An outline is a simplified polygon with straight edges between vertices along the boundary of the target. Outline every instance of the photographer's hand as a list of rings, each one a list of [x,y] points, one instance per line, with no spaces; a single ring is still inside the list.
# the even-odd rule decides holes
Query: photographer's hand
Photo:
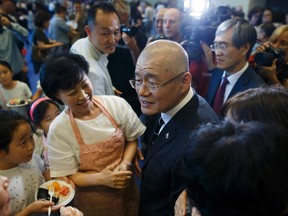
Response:
[[[277,77],[277,59],[274,59],[272,65],[270,66],[258,66],[258,71],[259,75],[263,77],[268,78],[271,84],[276,85],[281,85],[281,84]]]
[[[133,59],[134,65],[136,65],[137,60],[140,54],[140,50],[139,49],[136,41],[134,37],[132,37],[128,36],[124,31],[122,34],[122,38],[125,43],[129,49],[132,57]]]
[[[200,41],[201,46],[204,53],[203,60],[206,64],[209,70],[211,70],[215,68],[216,66],[214,62],[213,57],[212,51],[206,42],[202,41]]]
[[[262,44],[258,47],[257,48],[251,55],[254,55],[261,52],[265,52],[265,51],[269,46],[270,48],[270,43],[268,42],[266,42]]]

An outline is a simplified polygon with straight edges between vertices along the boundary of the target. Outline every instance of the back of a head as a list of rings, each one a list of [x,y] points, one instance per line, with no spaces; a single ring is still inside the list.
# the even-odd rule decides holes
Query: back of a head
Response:
[[[128,15],[129,17],[130,13],[130,5],[124,0],[114,0],[112,3],[114,6],[117,12],[120,16],[124,15]]]
[[[265,37],[270,38],[270,37],[276,28],[275,27],[273,23],[271,22],[265,22],[267,23],[263,23],[259,25],[259,29],[260,29],[265,33]]]
[[[282,87],[270,86],[272,87],[264,87],[249,89],[245,91],[239,93],[228,99],[224,104],[221,110],[222,115],[234,121],[262,121],[274,123],[281,125],[288,129],[288,90]]]
[[[57,14],[61,13],[66,12],[66,8],[62,5],[60,3],[56,3],[55,5],[55,9],[54,10],[56,14]]]
[[[189,65],[188,57],[187,53],[182,46],[175,42],[167,40],[156,40],[144,48],[139,57],[140,58],[144,59],[155,58],[163,56],[161,64],[163,65],[163,71],[165,70],[173,72],[180,74],[180,73],[189,71]]]
[[[271,125],[258,122],[238,123],[225,122],[221,125],[213,126],[206,126],[193,133],[187,148],[181,159],[181,163],[182,167],[181,174],[188,183],[188,193],[189,197],[203,216],[267,216],[271,215],[276,216],[281,216],[286,209],[288,201],[288,175],[287,171],[288,161],[288,134],[286,129]]]

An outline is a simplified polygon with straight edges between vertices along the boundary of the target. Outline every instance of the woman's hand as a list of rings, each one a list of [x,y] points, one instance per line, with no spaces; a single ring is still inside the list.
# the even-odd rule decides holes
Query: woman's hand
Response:
[[[130,171],[117,171],[115,170],[117,166],[116,164],[113,164],[108,166],[99,173],[99,180],[102,185],[105,185],[112,188],[118,189],[122,189],[126,188],[131,180],[132,176],[132,172]]]

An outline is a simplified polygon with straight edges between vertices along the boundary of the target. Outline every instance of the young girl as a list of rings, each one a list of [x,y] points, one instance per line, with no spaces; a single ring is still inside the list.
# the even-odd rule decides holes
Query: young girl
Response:
[[[44,201],[35,201],[35,194],[39,186],[45,182],[44,175],[48,181],[49,177],[45,169],[43,160],[41,160],[39,156],[33,155],[34,147],[34,142],[32,134],[33,134],[31,126],[28,120],[18,113],[14,111],[0,110],[0,174],[9,178],[10,182],[8,187],[10,194],[11,215],[31,215],[32,213],[43,212],[47,212],[49,206],[53,206],[54,202]],[[61,207],[52,207],[52,211],[57,210]]]
[[[23,82],[19,81],[14,81],[13,78],[13,72],[11,67],[10,64],[4,61],[0,60],[0,108],[4,109],[8,109],[7,108],[6,104],[8,103],[10,99],[14,99],[17,98],[17,99],[26,101],[29,99],[34,100],[40,97],[42,93],[42,89],[38,89],[34,95],[32,95],[31,91],[27,84]]]
[[[29,113],[30,118],[33,123],[38,130],[36,132],[33,136],[33,137],[35,141],[35,146],[34,153],[38,154],[44,161],[46,166],[48,166],[47,144],[47,136],[50,124],[60,113],[61,112],[58,104],[54,101],[50,99],[45,97],[46,98],[40,98],[33,102],[30,108]]]
[[[140,121],[137,116],[127,102],[122,98],[115,96],[93,96],[93,90],[92,85],[88,77],[88,64],[82,56],[69,53],[64,53],[60,54],[55,54],[47,59],[47,61],[42,67],[40,74],[40,79],[41,85],[46,95],[61,104],[65,104],[67,108],[54,119],[50,126],[47,140],[50,172],[52,177],[66,176],[70,177],[77,187],[74,202],[75,207],[82,211],[85,216],[94,216],[95,214],[103,216],[131,216],[137,215],[139,198],[136,184],[132,179],[132,173],[129,169],[137,149],[137,138],[145,132],[145,127]]]

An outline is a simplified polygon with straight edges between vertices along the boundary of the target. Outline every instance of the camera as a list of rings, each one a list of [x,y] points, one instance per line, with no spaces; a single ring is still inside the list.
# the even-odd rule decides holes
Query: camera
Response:
[[[188,54],[189,58],[189,61],[193,60],[200,61],[204,53],[201,46],[200,41],[207,43],[209,45],[213,43],[215,37],[215,33],[219,24],[231,17],[231,13],[229,8],[224,6],[219,6],[217,9],[213,9],[207,12],[202,16],[200,20],[195,20],[185,27],[183,28],[184,42],[181,44]]]
[[[262,52],[255,54],[254,59],[254,61],[258,64],[256,65],[263,66],[271,66],[275,58],[276,59],[277,57],[277,67],[281,66],[284,62],[285,64],[285,51],[281,49],[277,49],[272,47],[268,47],[264,52]]]
[[[137,34],[138,30],[138,28],[134,26],[135,27],[128,28],[124,26],[121,26],[121,33],[125,32],[129,37],[133,37]]]
[[[209,45],[213,43],[215,35],[216,29],[216,27],[210,26],[201,26],[193,28],[192,29],[190,34],[190,38],[186,39],[186,40],[182,45],[183,48],[185,49],[189,56],[189,60],[200,60],[204,54],[204,53],[201,46],[200,41],[204,41],[205,42]]]

